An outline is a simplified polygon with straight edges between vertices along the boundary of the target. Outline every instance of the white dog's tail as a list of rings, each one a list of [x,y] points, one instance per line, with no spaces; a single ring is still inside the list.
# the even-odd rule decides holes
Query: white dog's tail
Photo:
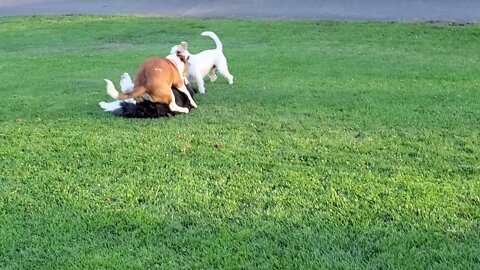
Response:
[[[121,93],[117,91],[114,85],[110,80],[106,79],[104,79],[107,84],[106,89],[107,94],[111,96],[113,98],[119,100],[123,100],[140,96],[146,92],[147,88],[143,86],[135,86],[133,90],[134,91],[132,91],[128,93]]]
[[[217,35],[213,32],[209,31],[208,31],[201,33],[202,36],[206,36],[211,37],[214,41],[216,45],[216,49],[222,51],[223,51],[223,47],[221,42]]]

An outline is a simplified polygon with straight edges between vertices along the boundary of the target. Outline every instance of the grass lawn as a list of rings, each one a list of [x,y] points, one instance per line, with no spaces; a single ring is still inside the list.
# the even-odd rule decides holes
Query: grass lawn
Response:
[[[0,217],[0,269],[422,269],[472,269],[480,267],[480,25],[453,26],[441,24],[411,23],[154,18],[126,16],[49,16],[45,17],[0,17]],[[101,111],[97,102],[108,100],[103,77],[117,81],[124,70],[133,73],[142,60],[153,55],[165,56],[173,45],[187,39],[192,54],[215,46],[211,38],[199,36],[205,30],[215,31],[221,39],[235,83],[230,87],[224,78],[206,84],[207,94],[195,96],[199,107],[188,114],[171,118],[128,120]]]

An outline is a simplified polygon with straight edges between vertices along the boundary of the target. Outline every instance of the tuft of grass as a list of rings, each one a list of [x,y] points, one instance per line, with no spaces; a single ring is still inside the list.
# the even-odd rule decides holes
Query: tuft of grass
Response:
[[[186,268],[311,269],[474,269],[480,264],[480,129],[480,65],[480,25],[472,24],[461,27],[435,24],[413,23],[161,18],[127,16],[37,16],[0,18],[0,93],[3,99],[0,114],[0,269],[64,268],[73,269],[171,269]],[[231,87],[222,77],[215,83],[206,82],[207,94],[195,96],[200,107],[188,114],[166,119],[132,120],[117,118],[98,109],[98,101],[108,100],[102,78],[117,80],[124,71],[132,73],[145,57],[167,55],[172,45],[186,39],[193,54],[215,46],[211,40],[199,35],[204,30],[215,31],[221,39],[235,82]]]

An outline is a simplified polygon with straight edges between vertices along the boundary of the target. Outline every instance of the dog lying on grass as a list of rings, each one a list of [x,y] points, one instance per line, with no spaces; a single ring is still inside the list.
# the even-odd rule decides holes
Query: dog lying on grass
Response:
[[[126,100],[109,102],[100,102],[99,105],[105,111],[111,112],[115,115],[127,118],[151,118],[168,117],[176,115],[178,112],[171,111],[168,105],[160,103],[155,103],[149,100],[144,100],[141,102],[137,103],[135,99],[131,98]],[[187,96],[176,88],[172,87],[172,92],[174,96],[176,104],[181,107],[185,107],[189,109],[193,108]],[[121,91],[125,93],[126,92],[132,91],[134,85],[128,73],[124,73],[122,76],[120,81]],[[189,84],[185,84],[186,88],[192,98],[196,92]]]
[[[108,94],[113,98],[119,100],[124,100],[134,98],[138,104],[143,100],[149,100],[155,103],[160,103],[168,105],[169,109],[174,112],[185,113],[189,112],[189,108],[179,106],[175,101],[175,97],[172,91],[172,87],[174,87],[187,96],[192,107],[198,107],[185,86],[185,78],[187,70],[187,61],[184,53],[186,50],[186,43],[181,43],[175,53],[171,54],[164,58],[154,57],[146,59],[138,68],[135,75],[135,82],[129,91],[120,93],[115,88],[114,84],[109,80],[105,79],[107,85],[106,89]]]
[[[120,83],[122,92],[116,91],[114,83],[105,78],[107,84],[106,91],[113,98],[120,101],[109,102],[99,102],[100,107],[106,111],[110,111],[117,115],[127,117],[146,117],[150,118],[174,115],[177,113],[188,113],[191,108],[198,107],[192,97],[193,91],[188,85],[188,80],[186,80],[187,64],[186,50],[187,46],[187,42],[183,42],[176,46],[177,50],[164,58],[155,57],[147,59],[141,64],[137,70],[135,77],[135,85],[132,81],[128,73],[124,73],[121,78]]]

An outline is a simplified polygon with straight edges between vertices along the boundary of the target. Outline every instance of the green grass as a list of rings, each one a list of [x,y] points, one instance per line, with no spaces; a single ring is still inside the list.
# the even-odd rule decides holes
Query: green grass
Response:
[[[172,19],[141,17],[64,16],[60,17],[0,17],[0,207],[0,268],[5,269],[425,269],[474,269],[480,266],[480,24],[457,27],[439,24],[367,22],[194,19]],[[186,115],[166,119],[142,120],[121,119],[99,110],[97,103],[107,99],[103,77],[117,81],[124,70],[133,73],[142,59],[155,55],[163,56],[179,41],[188,40],[192,54],[215,45],[209,38],[198,35],[207,29],[220,35],[235,83],[230,87],[222,77],[215,83],[206,82],[207,94],[196,96],[199,108]]]

